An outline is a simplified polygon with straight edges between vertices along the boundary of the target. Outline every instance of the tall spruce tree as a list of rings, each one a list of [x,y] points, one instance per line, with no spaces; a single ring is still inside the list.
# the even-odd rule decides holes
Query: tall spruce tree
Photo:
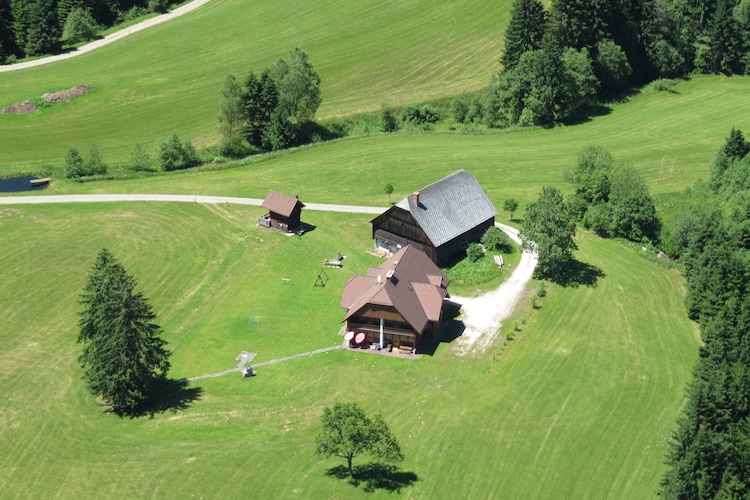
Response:
[[[42,55],[51,53],[59,47],[60,43],[61,27],[58,22],[57,14],[54,0],[33,0],[28,2],[26,10],[28,25],[25,42],[24,49],[26,55],[31,56]]]
[[[164,347],[166,342],[159,337],[160,327],[153,322],[156,317],[142,292],[135,292],[136,281],[106,248],[99,253],[80,300],[85,309],[80,314],[78,342],[84,345],[79,359],[84,370],[84,377],[91,392],[100,397],[118,414],[132,414],[148,397],[156,382],[166,376],[169,366],[169,352]]]
[[[262,149],[264,132],[270,125],[272,115],[278,106],[278,90],[274,81],[266,69],[258,79],[252,71],[245,82],[245,90],[243,96],[243,104],[245,119],[247,126],[245,134],[247,140],[251,145]]]
[[[542,4],[539,0],[515,0],[511,12],[511,18],[505,32],[505,43],[501,62],[505,71],[512,70],[517,64],[522,54],[531,50],[540,49],[542,40],[546,27],[546,13]]]

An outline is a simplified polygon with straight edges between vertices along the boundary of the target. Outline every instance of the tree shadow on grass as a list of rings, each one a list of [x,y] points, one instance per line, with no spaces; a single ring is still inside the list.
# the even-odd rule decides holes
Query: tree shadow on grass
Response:
[[[571,287],[575,288],[581,286],[596,287],[599,279],[606,277],[605,273],[597,267],[586,263],[581,262],[575,259],[571,259],[569,263],[565,266],[563,270],[555,276],[549,278],[550,281],[564,287]]]
[[[361,484],[363,490],[370,493],[381,490],[400,493],[403,488],[413,485],[419,480],[418,476],[412,472],[401,471],[395,466],[378,463],[370,463],[353,467],[354,478],[349,477],[349,472],[346,466],[342,465],[330,468],[326,472],[327,476],[334,477],[339,479],[346,480],[355,487],[359,487]]]
[[[177,380],[165,378],[157,381],[154,386],[147,399],[140,405],[134,409],[121,415],[133,418],[148,416],[152,418],[157,414],[162,414],[168,412],[175,413],[188,409],[195,401],[199,400],[203,391],[201,387],[188,387],[189,381],[182,379]]]

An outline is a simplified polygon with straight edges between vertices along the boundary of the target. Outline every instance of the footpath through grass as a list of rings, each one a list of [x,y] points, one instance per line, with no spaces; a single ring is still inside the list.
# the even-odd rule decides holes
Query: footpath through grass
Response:
[[[76,498],[127,497],[373,497],[325,473],[341,461],[317,459],[312,450],[322,408],[338,401],[358,401],[369,413],[381,410],[405,450],[404,474],[396,484],[405,498],[506,497],[649,498],[656,492],[668,437],[678,415],[698,344],[695,326],[684,317],[682,278],[618,244],[580,233],[578,258],[597,278],[593,285],[564,288],[549,284],[540,309],[518,312],[527,321],[508,347],[495,346],[482,357],[457,357],[452,343],[439,345],[435,355],[408,361],[340,350],[265,367],[252,380],[233,376],[201,381],[184,409],[131,420],[104,414],[84,389],[76,359],[77,299],[97,251],[106,245],[136,277],[156,310],[173,354],[173,378],[230,369],[239,350],[258,352],[258,362],[337,343],[342,311],[337,305],[345,279],[379,261],[364,251],[370,244],[368,216],[305,212],[304,220],[317,227],[302,237],[288,237],[255,227],[256,207],[147,203],[4,207],[0,211],[5,277],[0,284],[1,344],[0,405],[0,489],[5,497],[26,497],[35,492]],[[340,251],[347,255],[343,269],[329,269],[327,287],[313,287],[320,263]],[[386,496],[389,491],[378,488],[373,496]],[[259,324],[248,322],[251,315],[260,316]]]

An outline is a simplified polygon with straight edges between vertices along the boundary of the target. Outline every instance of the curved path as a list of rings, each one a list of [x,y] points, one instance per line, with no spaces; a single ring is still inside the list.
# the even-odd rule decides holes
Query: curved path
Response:
[[[137,32],[173,19],[198,8],[209,2],[211,0],[194,0],[169,12],[141,22],[108,35],[101,39],[82,46],[69,52],[61,54],[23,62],[10,65],[0,65],[0,73],[30,68],[71,58],[91,51]]]
[[[456,354],[461,356],[471,353],[482,353],[490,346],[499,333],[499,329],[503,321],[509,318],[520,299],[527,284],[531,279],[538,260],[536,254],[524,251],[519,263],[510,278],[504,282],[495,290],[478,297],[468,298],[451,295],[451,301],[461,305],[461,314],[458,319],[462,320],[464,324],[464,330],[461,336],[457,339],[454,349]],[[511,237],[516,243],[521,244],[517,229],[500,223],[494,224]]]
[[[526,285],[530,280],[537,262],[537,256],[529,252],[523,252],[519,263],[510,278],[503,283],[495,290],[474,298],[452,296],[450,300],[461,305],[461,316],[465,329],[457,341],[454,350],[459,355],[484,352],[492,343],[498,334],[502,322],[510,316],[522,295]],[[183,202],[209,204],[235,204],[261,206],[264,200],[256,198],[223,197],[215,196],[149,194],[80,194],[78,195],[16,196],[0,197],[0,205],[92,202],[152,202]],[[305,208],[310,210],[336,212],[367,214],[381,214],[385,207],[359,206],[305,203]],[[506,233],[517,243],[521,243],[517,229],[501,223],[494,224]],[[220,375],[237,371],[230,370]]]

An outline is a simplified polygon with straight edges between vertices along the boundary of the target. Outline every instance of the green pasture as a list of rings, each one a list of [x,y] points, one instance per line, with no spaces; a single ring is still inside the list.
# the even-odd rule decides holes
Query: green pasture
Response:
[[[521,200],[521,215],[525,202],[536,199],[541,185],[550,184],[569,190],[563,173],[572,168],[580,151],[586,146],[597,145],[609,150],[618,161],[633,165],[647,180],[652,194],[657,197],[679,192],[707,175],[714,155],[733,127],[750,131],[750,100],[743,98],[750,90],[750,77],[701,77],[678,84],[673,91],[635,96],[628,102],[614,106],[611,113],[582,124],[548,129],[509,130],[479,134],[452,132],[382,134],[313,145],[277,154],[248,159],[246,165],[228,169],[187,172],[117,181],[83,183],[54,182],[45,193],[165,193],[234,196],[263,198],[269,188],[288,193],[298,192],[304,201],[365,205],[388,206],[385,184],[391,183],[395,190],[390,199],[394,201],[462,167],[477,178],[496,206],[501,207],[504,200],[511,197]]]
[[[179,18],[134,34],[101,49],[64,61],[16,72],[0,73],[0,107],[87,82],[94,90],[70,103],[55,105],[29,116],[0,116],[0,172],[37,170],[42,165],[60,162],[68,148],[96,143],[107,161],[123,162],[137,142],[151,147],[175,133],[199,147],[214,143],[217,138],[220,91],[227,73],[243,79],[252,71],[259,73],[295,47],[304,48],[322,79],[322,105],[317,116],[324,118],[380,109],[381,104],[396,106],[453,95],[485,86],[499,66],[504,28],[508,19],[511,0],[488,3],[481,1],[324,0],[320,1],[215,0]]]
[[[579,285],[564,288],[546,283],[548,294],[535,310],[525,300],[509,324],[521,325],[512,342],[497,344],[482,356],[459,357],[453,353],[457,340],[439,345],[434,355],[412,360],[398,360],[352,351],[336,351],[259,368],[257,377],[243,380],[236,374],[189,384],[178,408],[135,420],[106,415],[84,388],[76,358],[77,300],[97,251],[106,245],[135,277],[157,313],[173,355],[171,377],[186,377],[232,368],[241,349],[258,353],[259,362],[340,343],[340,294],[346,278],[380,262],[365,251],[371,244],[368,216],[304,212],[304,220],[316,228],[301,237],[288,237],[255,226],[259,208],[226,205],[210,206],[180,203],[122,203],[0,207],[3,279],[0,283],[0,367],[0,490],[6,499],[43,496],[75,498],[127,497],[298,498],[390,496],[383,488],[371,494],[325,474],[341,460],[319,460],[312,451],[322,409],[339,401],[356,401],[370,413],[381,409],[406,453],[400,485],[403,498],[582,498],[654,498],[670,431],[674,428],[698,346],[697,330],[683,314],[681,277],[617,243],[579,234]],[[344,252],[344,269],[329,269],[327,287],[313,287],[322,260]],[[251,324],[249,316],[260,316],[259,325]]]

